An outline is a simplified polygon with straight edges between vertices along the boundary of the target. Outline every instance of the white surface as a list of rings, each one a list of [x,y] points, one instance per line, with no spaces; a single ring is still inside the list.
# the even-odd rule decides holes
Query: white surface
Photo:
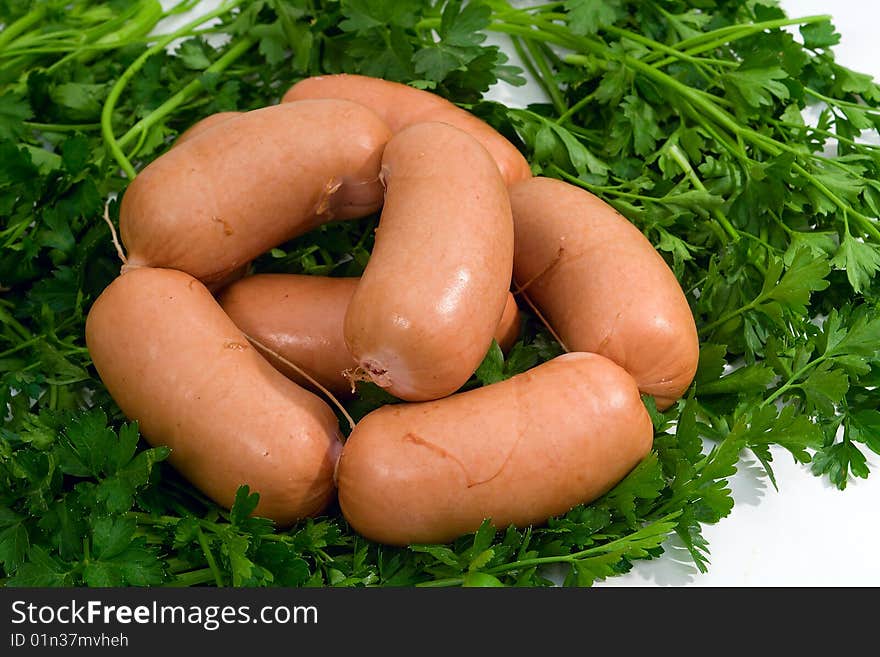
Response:
[[[812,476],[805,467],[795,464],[788,454],[780,450],[774,453],[776,478],[780,489],[778,494],[754,462],[734,477],[732,489],[736,504],[730,516],[704,531],[710,545],[712,563],[707,575],[698,572],[678,542],[671,542],[661,559],[639,563],[629,575],[608,580],[604,585],[623,586],[669,585],[716,586],[880,586],[880,560],[876,554],[880,542],[880,458],[868,452],[872,473],[868,479],[851,481],[843,492]],[[780,4],[792,17],[831,13],[842,40],[834,49],[838,63],[880,78],[880,42],[873,30],[880,18],[880,4],[865,0],[841,0],[831,3],[820,0],[783,0]]]

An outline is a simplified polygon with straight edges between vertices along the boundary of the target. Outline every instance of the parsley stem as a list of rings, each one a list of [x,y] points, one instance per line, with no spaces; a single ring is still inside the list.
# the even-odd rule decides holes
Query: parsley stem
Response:
[[[795,170],[812,184],[837,207],[846,215],[852,216],[859,222],[860,226],[876,240],[880,243],[880,231],[869,218],[857,211],[842,200],[833,192],[827,188],[824,184],[797,162],[792,165]]]
[[[594,99],[597,92],[595,91],[582,98],[560,115],[556,120],[557,124],[561,125],[582,109]]]
[[[875,150],[880,149],[880,145],[875,144],[858,142],[853,139],[848,138],[829,130],[822,129],[818,127],[810,126],[803,124],[788,122],[775,119],[770,119],[771,123],[780,127],[789,128],[796,130],[802,130],[808,133],[812,133],[856,147],[871,150]],[[834,161],[823,157],[823,161],[834,162]]]
[[[724,315],[718,319],[702,327],[698,331],[698,335],[703,336],[719,326],[740,315],[752,309],[761,303],[766,298],[762,295],[759,295],[756,299],[741,307]]]
[[[673,61],[680,60],[696,65],[706,81],[712,84],[712,79],[706,76],[703,66],[710,65],[720,66],[728,68],[739,68],[739,63],[734,61],[714,58],[698,58],[672,47],[631,31],[613,26],[609,26],[604,30],[610,34],[639,43],[657,52],[667,53]],[[659,63],[653,66],[660,68]]]
[[[100,123],[66,124],[40,123],[29,122],[22,122],[26,127],[47,132],[66,132],[85,131],[98,130],[102,127]]]
[[[106,145],[117,162],[131,180],[136,176],[136,171],[122,151],[122,147],[135,136],[135,132],[129,130],[124,137],[117,141],[112,128],[113,111],[122,92],[130,80],[144,65],[149,58],[163,50],[174,40],[188,35],[191,31],[204,23],[228,12],[244,0],[230,0],[211,12],[206,13],[172,33],[160,39],[137,58],[119,77],[109,93],[102,109],[101,120],[102,132]],[[163,106],[165,110],[163,117],[183,101],[185,97],[180,97],[177,103],[169,106],[169,100]],[[190,93],[202,85],[196,81],[196,86],[192,88],[187,84]],[[141,128],[149,116],[135,124]],[[150,116],[159,111],[157,108]],[[180,92],[171,99],[177,98]]]
[[[527,38],[523,40],[528,51],[540,74],[538,81],[548,94],[558,114],[563,114],[569,109],[559,90],[558,85],[553,82],[553,74],[549,67],[546,56],[537,45],[534,40]]]
[[[822,363],[827,359],[827,355],[822,355],[806,364],[789,377],[785,384],[781,386],[768,397],[764,399],[760,406],[762,408],[772,403],[789,389],[794,386],[796,381],[808,371]]]
[[[674,530],[675,525],[672,521],[680,515],[681,511],[676,511],[643,526],[635,532],[609,542],[583,550],[567,554],[518,560],[481,571],[491,575],[502,574],[510,571],[539,566],[561,563],[570,563],[582,559],[621,551],[621,557],[630,545],[648,537],[671,534]],[[458,577],[424,582],[415,585],[421,587],[432,587],[455,586],[463,583],[463,577]]]
[[[805,86],[803,91],[807,94],[830,105],[839,107],[855,109],[856,110],[875,114],[880,112],[880,108],[860,104],[838,99],[824,95],[814,90],[809,87]]]
[[[197,526],[196,531],[198,542],[204,554],[210,570],[213,575],[214,581],[218,587],[223,587],[223,582],[222,575],[217,565],[212,552],[201,528]]]
[[[742,39],[763,31],[796,25],[803,25],[831,20],[831,15],[817,15],[793,19],[786,18],[750,24],[746,26],[738,25],[723,27],[682,41],[676,44],[676,48],[683,51],[687,55],[696,55],[729,44],[734,41]],[[669,57],[652,65],[657,68],[662,68],[674,62],[676,58]],[[650,54],[644,61],[649,62],[653,59]]]
[[[668,151],[673,160],[680,166],[695,188],[703,192],[708,193],[708,191],[699,177],[691,165],[686,155],[677,144],[673,143],[668,147]],[[714,217],[735,243],[740,239],[740,234],[732,225],[720,209],[716,207],[711,212]]]
[[[186,101],[203,86],[201,79],[197,79],[192,81],[148,115],[137,122],[119,139],[120,146],[126,146],[138,132],[145,134],[147,130],[163,119]],[[256,43],[256,39],[252,37],[246,37],[236,43],[221,57],[205,70],[203,74],[219,73],[226,69],[252,47]]]
[[[8,44],[31,27],[41,21],[45,16],[47,9],[47,3],[37,3],[34,7],[23,16],[5,27],[0,34],[0,50]]]
[[[181,573],[177,575],[175,579],[163,585],[166,587],[186,587],[209,583],[216,578],[210,568],[205,568]]]

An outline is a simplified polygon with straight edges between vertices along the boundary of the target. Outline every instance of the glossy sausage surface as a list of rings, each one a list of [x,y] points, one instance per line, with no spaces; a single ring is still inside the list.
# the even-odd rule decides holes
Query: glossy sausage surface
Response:
[[[283,97],[282,103],[311,98],[339,98],[358,102],[370,108],[382,117],[395,133],[415,123],[438,121],[452,125],[470,134],[481,143],[494,158],[508,185],[531,177],[531,171],[527,161],[511,142],[482,120],[438,95],[399,83],[366,76],[346,74],[309,77],[294,85]]]
[[[360,279],[286,274],[258,274],[243,279],[225,288],[217,299],[222,307],[239,328],[260,344],[301,368],[338,398],[351,395],[351,383],[342,372],[354,370],[357,364],[348,351],[344,341],[343,328],[345,313]],[[519,313],[512,294],[508,294],[507,303],[494,337],[505,352],[519,337]],[[280,371],[300,385],[311,388],[312,384],[293,368],[266,351],[260,351]]]
[[[371,257],[345,316],[344,338],[363,375],[399,398],[415,402],[449,395],[466,382],[485,356],[503,313],[509,289],[513,249],[513,228],[506,186],[487,151],[467,133],[440,122],[413,125],[394,136],[384,151],[382,166],[386,197]]]
[[[562,340],[568,350],[596,352],[611,359],[633,375],[643,393],[653,395],[660,409],[667,408],[687,390],[696,372],[699,350],[694,318],[676,276],[642,233],[608,204],[586,191],[559,180],[537,177],[510,188],[515,227],[514,278]]]
[[[141,433],[151,444],[171,447],[170,463],[201,491],[225,507],[232,505],[238,485],[247,484],[261,496],[256,513],[284,524],[321,512],[334,496],[332,474],[341,445],[337,420],[327,403],[287,379],[260,356],[200,282],[183,272],[165,269],[138,268],[121,275],[96,299],[86,322],[86,340],[92,359],[107,389],[127,417],[138,422]]]
[[[240,115],[169,150],[140,172],[125,192],[120,209],[120,228],[130,267],[142,266],[165,267],[182,270],[205,282],[214,282],[272,247],[330,220],[354,218],[372,213],[382,205],[383,189],[378,177],[382,151],[390,136],[387,126],[371,110],[344,100],[312,100],[264,108]]]
[[[491,518],[497,528],[535,524],[599,497],[621,479],[651,450],[653,427],[633,379],[615,363],[595,354],[568,353],[505,381],[435,401],[382,407],[365,416],[348,438],[336,471],[340,506],[348,522],[364,537],[387,544],[442,543],[477,529],[485,518]]]

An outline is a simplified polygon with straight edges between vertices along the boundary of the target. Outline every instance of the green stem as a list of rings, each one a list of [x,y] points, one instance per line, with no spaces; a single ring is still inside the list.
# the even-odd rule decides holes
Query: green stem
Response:
[[[751,24],[747,26],[737,25],[720,28],[680,42],[675,46],[677,50],[683,50],[684,54],[689,55],[699,54],[770,29],[777,29],[788,26],[812,24],[831,20],[831,15],[817,15],[800,18],[792,19],[787,18]],[[657,68],[661,68],[676,61],[674,57],[669,57],[652,65]],[[653,56],[647,56],[644,61],[649,62],[653,60]]]
[[[36,3],[36,7],[17,20],[10,24],[0,32],[0,49],[2,49],[18,36],[26,31],[31,27],[43,20],[47,10],[47,2]]]
[[[511,35],[511,42],[517,54],[528,72],[542,89],[552,100],[554,91],[547,83],[545,79],[530,56],[525,44],[531,44],[530,40],[517,37]],[[556,94],[559,94],[558,90],[554,90]]]
[[[128,177],[133,179],[137,173],[122,151],[125,142],[116,140],[112,127],[112,117],[115,106],[122,92],[130,80],[143,66],[150,57],[163,50],[174,40],[187,35],[191,30],[208,21],[228,12],[244,0],[232,0],[203,15],[169,35],[159,40],[142,54],[123,72],[110,91],[102,109],[101,120],[102,134],[111,153]],[[175,105],[166,108],[163,116],[172,110],[186,98],[181,98]],[[185,88],[193,90],[199,88],[200,83],[195,81]],[[135,133],[130,130],[126,135],[129,142]],[[143,125],[149,116],[141,120],[136,126]],[[179,98],[180,92],[171,98]],[[169,105],[167,100],[162,107]],[[248,48],[254,42],[250,41]]]
[[[48,123],[22,122],[26,127],[47,132],[65,132],[86,131],[97,130],[101,128],[101,123],[71,124],[54,124]]]
[[[99,45],[107,44],[113,48],[118,48],[128,43],[130,39],[148,34],[163,16],[162,5],[156,0],[142,0],[128,8],[125,12],[87,32],[81,35],[83,42]],[[69,61],[78,60],[85,64],[93,58],[93,52],[74,51],[63,57],[48,67],[47,73],[52,73]]]
[[[730,60],[726,60],[714,58],[698,58],[639,34],[617,27],[611,26],[605,29],[610,34],[642,44],[656,52],[666,53],[674,60],[681,60],[693,64],[702,70],[704,66],[710,65],[728,68],[738,68],[740,63]],[[655,68],[659,68],[661,65],[654,64]]]
[[[739,308],[724,315],[716,321],[704,326],[698,330],[698,335],[703,336],[719,326],[736,317],[754,308],[762,302],[766,297],[760,295],[755,300]]]
[[[644,526],[635,532],[604,544],[569,554],[519,560],[488,569],[483,572],[495,575],[517,570],[560,563],[570,563],[582,559],[625,550],[629,544],[642,535],[653,526],[668,522],[679,516],[681,512],[675,512]],[[420,583],[415,586],[422,587],[453,586],[463,583],[463,578],[449,578]]]
[[[223,587],[223,582],[222,575],[217,565],[209,545],[202,531],[201,527],[197,527],[196,533],[199,544],[205,556],[206,560],[215,582],[218,587]]]
[[[853,109],[873,114],[880,113],[880,108],[860,104],[838,99],[824,95],[808,87],[804,87],[804,92],[809,95],[830,105],[840,107]]]
[[[148,513],[132,511],[130,511],[124,515],[130,518],[137,520],[138,524],[157,525],[173,525],[178,523],[183,518],[170,516],[155,516]]]
[[[677,144],[671,144],[668,149],[669,154],[684,172],[691,182],[698,190],[708,193],[708,191],[697,174],[692,167],[687,157]],[[732,225],[720,209],[716,207],[711,212],[713,216],[734,242],[738,241],[740,238],[739,232]]]
[[[789,122],[774,119],[770,119],[770,123],[779,127],[795,130],[801,130],[835,140],[853,146],[873,150],[880,149],[880,145],[867,143],[861,143],[849,138],[840,135],[835,132],[808,125]],[[822,156],[823,161],[829,161],[827,157]]]
[[[209,583],[214,580],[214,575],[210,568],[205,568],[182,573],[178,574],[174,580],[164,585],[166,587],[186,587]]]
[[[880,242],[880,230],[870,219],[847,204],[829,189],[825,185],[798,163],[794,163],[793,168],[813,185],[840,210],[846,215],[854,217],[862,228],[876,240]]]
[[[764,407],[772,403],[788,390],[794,386],[796,381],[808,371],[827,360],[827,356],[823,355],[814,360],[809,362],[792,375],[784,385],[783,385],[761,403],[760,407]]]
[[[595,90],[593,93],[589,94],[578,101],[559,116],[556,120],[557,124],[561,125],[591,102],[597,93]]]
[[[554,76],[548,64],[546,57],[539,46],[531,39],[525,39],[524,43],[540,73],[539,81],[542,87],[547,91],[558,114],[563,114],[568,111],[568,107],[560,91],[558,86],[554,81]]]

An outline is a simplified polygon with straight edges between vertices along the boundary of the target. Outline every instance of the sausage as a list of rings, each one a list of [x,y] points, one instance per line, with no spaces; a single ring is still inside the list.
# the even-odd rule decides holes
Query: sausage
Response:
[[[215,282],[264,251],[332,219],[350,219],[375,212],[381,206],[383,190],[378,177],[382,150],[390,135],[388,128],[371,110],[344,100],[313,100],[258,109],[228,120],[217,130],[209,130],[166,152],[146,167],[127,188],[120,209],[120,232],[128,253],[128,267],[147,266],[180,269],[205,282]]]
[[[346,74],[309,77],[294,85],[282,98],[282,103],[314,98],[334,98],[350,100],[363,104],[373,110],[384,119],[394,134],[415,123],[439,121],[452,125],[468,133],[480,142],[493,157],[508,185],[531,177],[531,170],[527,161],[514,145],[489,125],[472,114],[435,94],[395,82],[365,76]]]
[[[173,146],[178,146],[210,129],[242,114],[241,112],[231,111],[217,113],[207,116],[194,124],[189,128],[178,136]]]
[[[95,301],[86,321],[86,341],[96,369],[114,400],[127,417],[138,422],[142,434],[150,444],[171,447],[170,461],[191,483],[219,504],[230,508],[239,485],[247,484],[261,496],[255,512],[285,525],[322,511],[334,496],[333,470],[341,448],[339,428],[334,412],[322,400],[287,379],[259,355],[219,306],[203,284],[181,271],[140,267],[118,276]]]
[[[244,278],[225,289],[218,298],[223,309],[241,330],[259,343],[300,367],[337,397],[345,397],[351,395],[351,385],[342,372],[353,369],[356,365],[345,345],[342,328],[346,309],[358,283],[359,278],[334,278],[318,276],[279,274],[262,274]],[[292,380],[307,387],[312,386],[301,374],[270,354],[263,352],[271,364]]]
[[[234,111],[227,111],[209,115],[194,124],[184,132],[180,134],[173,144],[172,148],[178,146],[212,128],[233,118],[240,116],[243,113]],[[206,286],[214,293],[228,285],[232,282],[241,279],[246,273],[250,263],[246,263],[229,272],[222,277],[212,281]]]
[[[421,401],[449,395],[467,381],[487,352],[505,306],[512,268],[513,230],[507,188],[487,151],[464,131],[440,122],[413,125],[392,137],[381,160],[386,196],[371,256],[344,319],[344,340],[364,376],[403,400]]]
[[[495,333],[495,339],[504,353],[508,352],[518,340],[521,332],[521,323],[522,317],[513,295],[509,293],[505,307]]]
[[[357,364],[346,348],[343,331],[345,313],[360,279],[284,274],[260,274],[245,278],[227,287],[217,298],[222,308],[242,331],[255,340],[258,350],[261,344],[302,369],[337,397],[351,396],[351,383],[342,372],[354,370]],[[503,350],[509,349],[519,336],[519,314],[512,294],[508,293],[507,304],[494,336]],[[270,363],[289,378],[303,386],[311,388],[312,384],[293,368],[266,351],[260,350]]]
[[[595,500],[625,476],[651,450],[653,427],[632,377],[610,360],[594,354],[570,352],[507,380],[436,401],[382,407],[368,414],[355,427],[343,449],[336,471],[339,501],[344,517],[358,533],[372,540],[393,545],[448,542],[461,535],[476,530],[487,517],[498,527],[536,525],[577,505]]]
[[[537,177],[512,187],[510,193],[515,226],[514,278],[561,339],[568,350],[596,352],[611,359],[632,374],[643,393],[653,396],[659,409],[668,408],[686,391],[696,373],[699,352],[698,339],[693,315],[675,275],[642,233],[609,205],[585,190],[559,180]]]

